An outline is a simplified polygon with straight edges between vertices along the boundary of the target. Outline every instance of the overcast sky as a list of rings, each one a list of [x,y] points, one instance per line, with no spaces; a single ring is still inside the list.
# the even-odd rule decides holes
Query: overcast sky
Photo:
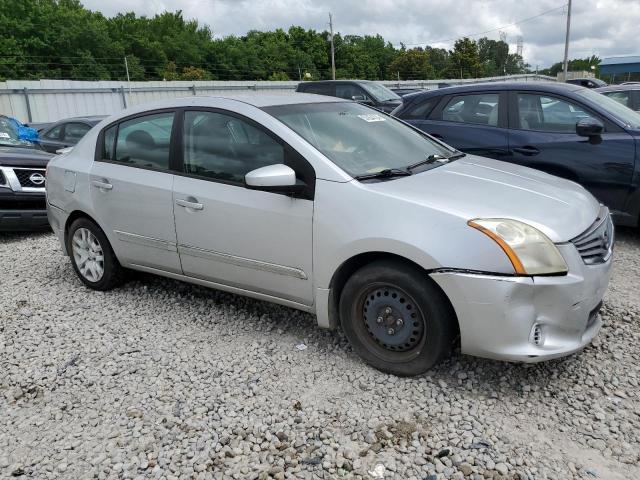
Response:
[[[138,14],[151,15],[165,11],[183,10],[185,18],[195,18],[211,27],[215,36],[241,35],[252,29],[269,30],[297,25],[318,30],[327,28],[329,10],[334,15],[334,29],[343,34],[380,34],[395,45],[402,42],[408,45],[420,44],[451,48],[455,39],[466,35],[476,39],[484,36],[499,40],[499,29],[506,33],[511,52],[515,52],[518,35],[523,37],[523,54],[525,61],[535,67],[544,68],[562,59],[566,21],[566,0],[304,0],[82,0],[87,8],[101,11],[108,16],[132,10]],[[640,0],[573,0],[570,58],[597,55],[601,57],[640,53],[638,38],[640,22]]]

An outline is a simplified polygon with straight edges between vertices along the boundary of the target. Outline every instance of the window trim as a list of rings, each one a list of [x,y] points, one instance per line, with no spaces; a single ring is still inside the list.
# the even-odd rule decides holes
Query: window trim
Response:
[[[554,93],[548,92],[530,90],[511,90],[509,101],[509,129],[525,132],[532,132],[548,134],[577,135],[575,131],[571,132],[556,132],[545,130],[522,129],[520,126],[519,116],[518,95],[521,94],[537,95],[556,99],[580,106],[588,113],[602,122],[605,128],[603,134],[624,132],[624,130],[599,113],[595,111],[587,105],[573,98]]]
[[[290,158],[293,165],[289,165],[296,173],[296,177],[300,179],[300,170],[306,169],[310,175],[310,181],[305,182],[307,186],[302,193],[294,195],[290,193],[276,192],[265,192],[279,195],[290,196],[303,199],[314,200],[315,194],[316,175],[315,170],[309,161],[287,142],[272,131],[256,121],[237,112],[216,107],[191,106],[178,109],[176,114],[180,119],[174,122],[174,127],[179,124],[180,128],[177,132],[175,142],[172,137],[172,145],[174,145],[174,155],[175,163],[170,163],[173,173],[179,176],[239,187],[247,189],[245,182],[240,182],[198,175],[184,171],[184,117],[186,112],[201,112],[216,113],[236,118],[247,123],[270,137],[277,143],[282,146],[285,154],[285,159]]]
[[[426,119],[441,122],[448,124],[462,125],[475,127],[494,128],[508,128],[508,100],[507,92],[499,90],[475,91],[452,93],[442,96],[439,103],[433,108]],[[456,97],[476,95],[485,95],[490,94],[498,95],[498,124],[494,126],[486,124],[467,122],[458,122],[443,119],[442,114],[446,106],[452,99]]]
[[[179,108],[162,108],[133,114],[123,117],[117,119],[103,127],[98,134],[94,156],[94,162],[100,162],[151,171],[165,173],[172,173],[173,158],[174,152],[173,146],[175,142],[177,117]],[[173,113],[174,116],[170,138],[169,156],[168,163],[168,168],[164,169],[127,164],[114,160],[110,160],[101,158],[104,150],[104,135],[107,130],[114,126],[116,127],[114,142],[117,143],[120,125],[127,121],[142,117],[150,116],[164,113]]]

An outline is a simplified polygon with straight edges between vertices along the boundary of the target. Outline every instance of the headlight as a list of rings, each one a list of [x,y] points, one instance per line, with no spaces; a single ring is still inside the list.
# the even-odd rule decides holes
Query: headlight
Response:
[[[566,263],[557,248],[549,238],[537,229],[519,221],[507,219],[477,219],[468,221],[468,225],[479,230],[494,240],[502,249],[508,257],[512,264],[516,273],[520,275],[537,275],[566,273],[568,269]]]

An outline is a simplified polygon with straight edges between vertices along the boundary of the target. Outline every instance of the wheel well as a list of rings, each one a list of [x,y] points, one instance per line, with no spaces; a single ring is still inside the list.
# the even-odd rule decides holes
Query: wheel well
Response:
[[[79,210],[74,210],[68,217],[64,226],[64,236],[65,244],[66,246],[68,232],[69,228],[73,222],[79,218],[86,218],[90,220],[98,225],[93,218],[84,212]]]
[[[427,276],[429,272],[415,262],[398,255],[386,252],[367,252],[355,256],[347,260],[337,269],[332,278],[329,286],[330,290],[329,305],[328,304],[330,325],[335,328],[340,324],[339,319],[339,303],[341,294],[345,284],[354,272],[368,264],[378,260],[392,260],[423,272]],[[456,319],[457,338],[459,338],[459,326],[455,312],[446,294],[434,281],[433,283],[443,294],[447,300]]]

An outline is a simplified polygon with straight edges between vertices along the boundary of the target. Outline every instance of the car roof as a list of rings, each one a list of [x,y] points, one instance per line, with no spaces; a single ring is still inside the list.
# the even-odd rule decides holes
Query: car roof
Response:
[[[640,90],[640,84],[628,84],[624,85],[612,85],[604,87],[600,87],[593,90],[599,92],[608,92],[623,91],[636,90]]]
[[[341,79],[339,80],[326,80],[310,81],[300,82],[301,85],[321,84],[344,83],[353,83],[364,84],[377,83],[369,80],[351,79]]]
[[[490,82],[453,86],[449,86],[445,88],[426,90],[428,91],[412,93],[402,98],[409,101],[424,97],[467,93],[513,90],[530,91],[540,91],[552,93],[563,93],[577,91],[585,87],[559,82],[543,81],[541,82]]]

